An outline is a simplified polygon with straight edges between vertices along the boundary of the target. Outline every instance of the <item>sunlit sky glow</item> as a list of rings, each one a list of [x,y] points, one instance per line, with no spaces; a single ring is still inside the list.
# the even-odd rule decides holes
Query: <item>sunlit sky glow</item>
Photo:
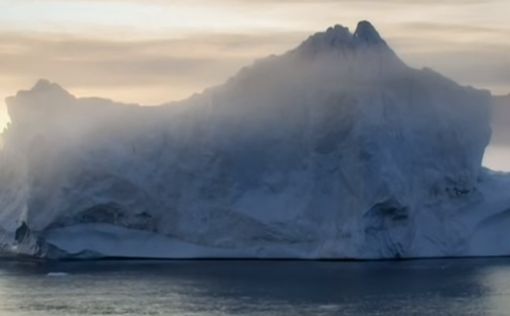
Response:
[[[510,0],[420,0],[416,1],[394,0],[385,1],[367,0],[285,0],[281,1],[219,0],[214,1],[194,0],[159,1],[155,0],[0,0],[0,98],[14,94],[17,90],[30,87],[39,78],[46,78],[59,83],[77,95],[99,95],[117,100],[153,104],[183,98],[210,85],[220,83],[253,59],[290,49],[309,35],[335,24],[341,24],[353,28],[359,20],[369,19],[404,60],[414,67],[429,66],[462,83],[490,89],[497,94],[510,93],[510,23],[508,17],[510,10]],[[3,109],[0,113],[0,125],[4,125],[7,119]]]

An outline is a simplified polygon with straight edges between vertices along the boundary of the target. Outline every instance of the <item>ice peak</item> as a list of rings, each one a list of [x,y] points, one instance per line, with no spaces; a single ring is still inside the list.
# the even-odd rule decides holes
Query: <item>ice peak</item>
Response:
[[[36,83],[32,88],[31,90],[34,91],[47,91],[54,90],[65,91],[64,89],[57,84],[50,81],[46,79],[39,79]]]
[[[341,25],[337,25],[330,27],[324,32],[317,33],[308,38],[299,48],[300,51],[304,51],[310,53],[316,53],[324,51],[330,51],[352,49],[356,49],[360,47],[373,46],[386,46],[385,42],[371,23],[367,21],[360,21],[354,33],[351,33],[349,29]]]
[[[66,106],[68,102],[75,98],[73,96],[59,85],[46,79],[39,79],[31,89],[27,90],[21,90],[14,96],[6,98],[6,102],[12,122],[23,120],[27,112],[32,112],[33,109],[38,109],[42,107],[46,110],[52,108],[54,109],[62,106]],[[47,102],[47,100],[51,100],[51,102]]]
[[[319,51],[324,50],[329,50],[342,47],[347,46],[352,42],[352,35],[348,28],[340,25],[336,25],[328,28],[325,32],[320,32],[313,35],[308,38],[300,47],[305,50]]]
[[[375,28],[370,22],[366,21],[360,21],[358,24],[353,36],[356,39],[362,40],[362,41],[373,44],[383,43],[384,42]]]
[[[331,27],[329,27],[324,34],[324,39],[327,40],[332,44],[334,44],[340,41],[345,40],[349,40],[352,36],[348,28],[338,24]]]
[[[39,79],[36,83],[30,90],[26,91],[22,91],[19,93],[32,95],[34,94],[37,95],[44,95],[59,96],[63,98],[72,98],[72,95],[58,84],[46,79]]]

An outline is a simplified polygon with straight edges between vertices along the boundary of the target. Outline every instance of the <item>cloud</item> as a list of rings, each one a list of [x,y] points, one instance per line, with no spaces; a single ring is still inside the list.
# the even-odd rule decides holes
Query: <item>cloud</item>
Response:
[[[291,47],[301,38],[301,34],[286,33],[249,35],[231,34],[216,34],[198,35],[180,39],[143,40],[121,41],[80,38],[51,34],[29,35],[3,32],[0,36],[0,82],[4,91],[15,91],[15,89],[26,88],[39,78],[49,78],[73,90],[106,93],[106,97],[128,101],[126,97],[133,97],[132,93],[118,93],[123,89],[132,91],[136,89],[148,91],[151,95],[138,95],[134,100],[143,103],[157,103],[184,97],[209,86],[221,83],[243,66],[249,64],[255,59],[266,56],[271,52],[282,52]],[[160,91],[154,94],[154,88]]]
[[[211,85],[221,83],[243,66],[249,64],[255,59],[272,54],[278,54],[292,48],[309,35],[305,32],[290,31],[269,33],[206,33],[189,35],[183,38],[169,39],[108,40],[50,33],[32,33],[8,32],[0,33],[0,77],[10,78],[13,83],[30,83],[41,77],[59,82],[68,88],[104,92],[108,87],[119,90],[123,87],[169,86],[168,90],[157,97],[149,96],[149,102],[163,102],[163,97],[169,99],[180,98]],[[510,61],[506,54],[510,49],[506,41],[507,31],[491,27],[455,24],[414,22],[387,26],[387,40],[406,61],[416,67],[429,66],[466,84],[478,84],[486,88],[497,87],[502,90],[510,86],[509,72]],[[144,103],[144,96],[140,96],[137,101]]]
[[[510,24],[507,18],[510,3],[502,0],[420,0],[416,1],[398,0],[381,1],[371,0],[289,0],[277,1],[219,0],[212,3],[204,0],[149,1],[133,0],[20,0],[0,3],[0,98],[32,85],[39,77],[48,78],[61,84],[76,94],[101,95],[118,100],[152,104],[185,97],[208,86],[221,83],[243,66],[270,54],[279,54],[293,47],[312,33],[339,23],[353,28],[358,20],[370,19],[400,56],[411,65],[417,67],[429,66],[462,83],[488,88],[498,93],[510,92],[510,65],[509,50]]]
[[[446,3],[457,5],[468,4],[475,4],[493,2],[498,2],[498,0],[415,0],[411,1],[407,0],[387,0],[384,2],[391,4],[395,3],[400,5],[404,4],[408,5],[423,4]],[[366,2],[371,3],[382,2],[379,0],[260,0],[255,3],[271,3],[277,5],[283,3],[288,4],[295,3],[293,4],[306,3],[355,3]],[[149,4],[168,5],[170,1],[164,0],[44,0],[53,2],[58,1],[63,1],[70,2],[68,1],[83,2],[103,2],[126,3],[138,3]],[[255,2],[251,0],[221,0],[216,2],[245,3],[253,4]],[[201,1],[191,0],[191,1],[196,3]],[[189,2],[190,0],[185,1]]]

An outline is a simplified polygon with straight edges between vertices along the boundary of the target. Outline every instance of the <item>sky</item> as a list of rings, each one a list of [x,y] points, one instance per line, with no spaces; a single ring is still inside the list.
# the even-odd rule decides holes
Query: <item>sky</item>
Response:
[[[267,55],[282,53],[298,44],[311,34],[340,23],[353,29],[359,20],[370,20],[388,42],[409,65],[419,68],[428,66],[464,84],[489,89],[496,94],[510,94],[510,18],[510,0],[387,0],[257,0],[167,0],[0,0],[0,101],[20,90],[30,88],[40,77],[59,83],[77,96],[102,96],[116,100],[151,105],[184,98],[209,86],[219,84],[235,73],[239,68]],[[4,126],[8,120],[3,102],[0,102],[0,127]]]

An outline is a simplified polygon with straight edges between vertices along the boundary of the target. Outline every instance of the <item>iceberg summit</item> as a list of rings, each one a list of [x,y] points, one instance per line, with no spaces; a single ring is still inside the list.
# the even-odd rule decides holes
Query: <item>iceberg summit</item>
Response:
[[[290,52],[256,61],[220,86],[210,88],[183,101],[152,107],[116,103],[102,98],[77,98],[56,84],[41,79],[33,88],[6,99],[12,122],[4,134],[0,158],[0,247],[3,254],[51,258],[252,258],[359,259],[510,255],[510,176],[482,169],[481,162],[491,135],[490,112],[492,97],[489,92],[461,86],[429,69],[418,70],[407,66],[392,50],[369,22],[363,21],[353,33],[339,25],[313,35]]]

